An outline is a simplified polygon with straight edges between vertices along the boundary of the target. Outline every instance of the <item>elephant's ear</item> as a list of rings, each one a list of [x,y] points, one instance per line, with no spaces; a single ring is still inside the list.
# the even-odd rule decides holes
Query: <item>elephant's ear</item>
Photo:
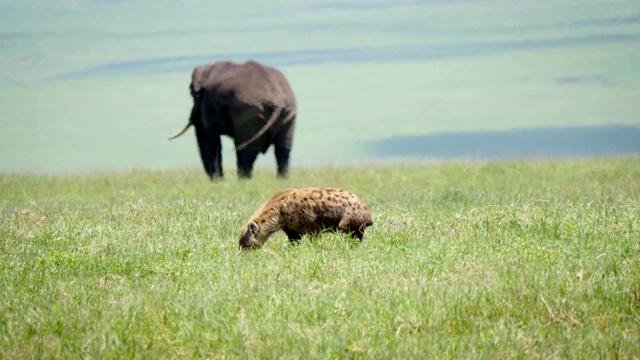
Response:
[[[200,66],[195,68],[194,69],[192,75],[192,81],[190,87],[193,94],[197,94],[202,90],[205,79],[207,73],[206,69],[208,68],[205,66]]]

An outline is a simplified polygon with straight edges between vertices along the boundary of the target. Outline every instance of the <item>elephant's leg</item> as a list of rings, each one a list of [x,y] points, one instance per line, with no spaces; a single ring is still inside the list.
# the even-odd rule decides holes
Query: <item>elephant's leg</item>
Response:
[[[203,166],[207,174],[212,180],[223,177],[221,142],[220,135],[216,133],[212,128],[204,129],[202,125],[198,124],[196,126],[196,134]]]
[[[236,151],[237,157],[238,177],[247,179],[251,178],[252,174],[253,168],[254,163],[260,151],[259,149],[252,147],[247,147],[241,150]]]
[[[289,125],[289,126],[282,130],[276,137],[274,141],[275,153],[278,175],[279,177],[284,178],[288,177],[289,173],[290,151],[291,153],[292,143],[295,125],[295,122],[292,120]]]

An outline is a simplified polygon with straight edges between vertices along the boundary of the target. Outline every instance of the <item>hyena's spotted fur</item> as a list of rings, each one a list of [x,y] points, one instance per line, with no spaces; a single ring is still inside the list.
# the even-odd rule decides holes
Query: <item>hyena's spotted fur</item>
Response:
[[[371,215],[367,205],[354,194],[341,189],[312,187],[300,189],[286,189],[275,195],[254,214],[242,230],[239,243],[241,248],[260,248],[272,234],[279,230],[283,230],[293,244],[298,242],[304,234],[316,235],[324,229],[340,230],[361,240],[365,229],[373,224]]]

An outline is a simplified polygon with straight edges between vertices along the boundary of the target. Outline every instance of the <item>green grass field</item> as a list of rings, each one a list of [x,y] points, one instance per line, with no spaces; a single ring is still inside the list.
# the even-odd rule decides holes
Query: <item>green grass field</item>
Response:
[[[469,163],[356,168],[294,169],[291,180],[277,181],[272,169],[259,171],[251,181],[238,181],[233,177],[211,184],[200,170],[111,173],[65,177],[57,176],[0,175],[0,358],[582,358],[638,358],[640,344],[640,158],[632,158],[504,163]],[[292,248],[282,233],[272,237],[260,251],[241,252],[237,247],[240,227],[265,200],[286,186],[337,186],[354,192],[369,204],[375,219],[360,245],[343,235],[327,233]]]

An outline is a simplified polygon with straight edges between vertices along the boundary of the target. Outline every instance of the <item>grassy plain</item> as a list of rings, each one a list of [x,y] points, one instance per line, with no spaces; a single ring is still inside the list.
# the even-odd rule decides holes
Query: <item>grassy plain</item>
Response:
[[[295,169],[290,180],[278,181],[271,170],[260,171],[252,181],[238,181],[233,177],[211,184],[200,170],[111,173],[65,177],[55,176],[1,175],[0,185],[0,358],[436,358],[459,357],[499,358],[518,357],[545,358],[638,358],[640,349],[640,158],[392,166],[388,167]],[[284,186],[342,186],[369,202],[375,219],[361,244],[331,232],[292,248],[281,233],[271,238],[261,250],[242,253],[236,248],[240,226],[269,197]]]

